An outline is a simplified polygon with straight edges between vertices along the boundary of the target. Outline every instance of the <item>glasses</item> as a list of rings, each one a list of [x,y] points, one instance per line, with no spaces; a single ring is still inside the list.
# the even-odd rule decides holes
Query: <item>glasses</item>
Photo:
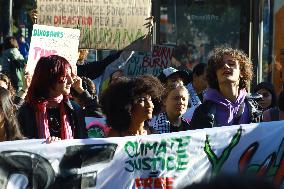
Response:
[[[133,102],[138,103],[145,103],[147,100],[148,102],[152,101],[152,100],[151,96],[143,96],[139,97]]]

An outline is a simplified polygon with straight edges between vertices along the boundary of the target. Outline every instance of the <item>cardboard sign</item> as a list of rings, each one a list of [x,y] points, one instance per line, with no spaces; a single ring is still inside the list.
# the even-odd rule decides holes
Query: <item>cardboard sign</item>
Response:
[[[129,44],[136,39],[148,33],[147,29],[142,25],[145,24],[145,18],[150,17],[151,5],[151,0],[70,0],[66,1],[50,0],[37,0],[38,20],[38,24],[73,28],[77,28],[81,30],[80,44],[80,48],[112,49],[121,49]]]
[[[78,51],[80,32],[78,29],[74,29],[57,27],[47,26],[34,24],[33,28],[30,46],[30,49],[28,58],[27,69],[29,73],[33,74],[34,69],[38,61],[41,57],[52,55],[59,55],[67,59],[73,68],[74,71],[76,71],[76,64],[78,57]]]

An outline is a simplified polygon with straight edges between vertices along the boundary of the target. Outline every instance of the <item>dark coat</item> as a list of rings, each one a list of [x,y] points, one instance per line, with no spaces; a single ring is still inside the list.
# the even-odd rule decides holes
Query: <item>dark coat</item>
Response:
[[[65,102],[66,113],[69,119],[72,130],[74,134],[74,136],[73,134],[74,139],[80,139],[87,138],[87,133],[85,125],[84,116],[82,111],[79,105],[78,106],[75,102],[69,100],[69,101]],[[38,134],[38,130],[36,124],[36,120],[34,107],[27,103],[24,103],[20,108],[18,114],[18,118],[21,129],[24,136],[31,139],[32,138],[39,138]]]
[[[115,60],[118,59],[122,51],[118,51],[117,53],[112,54],[108,56],[104,59],[100,61],[90,62],[86,62],[86,63],[81,65],[77,65],[77,75],[81,77],[83,76],[91,79],[92,80],[96,79],[98,77],[104,72],[105,68]]]
[[[194,112],[192,119],[190,123],[190,130],[191,130],[216,127],[220,126],[217,122],[215,118],[216,108],[216,103],[212,101],[207,100],[197,107]],[[251,123],[256,123],[261,121],[262,119],[262,112],[256,102],[251,98],[246,96],[245,101],[245,102],[249,110],[249,120],[248,124]]]

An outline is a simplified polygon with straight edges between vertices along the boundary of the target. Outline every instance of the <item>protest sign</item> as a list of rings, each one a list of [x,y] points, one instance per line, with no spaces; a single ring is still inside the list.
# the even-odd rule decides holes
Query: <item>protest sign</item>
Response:
[[[158,76],[161,72],[164,69],[171,66],[171,59],[174,47],[172,46],[158,45],[154,45],[151,53],[147,53],[137,52],[130,58],[124,67],[124,69],[125,75],[130,76],[135,76],[147,74]]]
[[[80,48],[112,49],[121,49],[139,37],[143,36],[149,32],[143,24],[145,24],[145,18],[150,17],[151,7],[151,0],[70,0],[66,1],[50,0],[37,0],[38,19],[37,20],[38,24],[73,28],[77,28],[81,30],[80,44]]]
[[[76,64],[78,57],[78,51],[80,32],[78,29],[75,29],[56,27],[40,25],[35,24],[33,27],[29,53],[27,67],[28,72],[32,74],[37,63],[40,57],[52,55],[59,55],[67,59],[73,68],[76,68]]]
[[[221,172],[238,173],[248,173],[268,177],[278,186],[282,186],[284,175],[284,129],[283,122],[271,122],[255,124],[230,126],[166,134],[142,136],[121,137],[101,139],[69,140],[60,141],[49,144],[43,144],[44,140],[28,140],[0,143],[0,188],[7,188],[7,184],[13,182],[14,177],[25,181],[26,185],[30,188],[81,188],[120,189],[135,188],[139,189],[164,188],[178,188],[207,177],[212,178]]]

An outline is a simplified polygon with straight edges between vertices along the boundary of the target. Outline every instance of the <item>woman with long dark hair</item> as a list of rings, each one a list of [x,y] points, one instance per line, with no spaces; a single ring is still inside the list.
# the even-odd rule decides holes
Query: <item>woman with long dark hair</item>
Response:
[[[45,138],[49,142],[60,139],[87,138],[83,114],[80,107],[75,103],[69,99],[70,90],[72,85],[77,77],[72,72],[71,66],[65,58],[57,55],[53,55],[46,57],[41,57],[36,66],[27,95],[27,102],[19,109],[19,121],[23,130],[24,135],[29,138]]]
[[[0,141],[8,141],[13,140],[22,139],[23,137],[20,130],[16,116],[16,109],[13,103],[10,92],[6,89],[2,87],[0,87],[0,104],[1,102],[0,111]]]

